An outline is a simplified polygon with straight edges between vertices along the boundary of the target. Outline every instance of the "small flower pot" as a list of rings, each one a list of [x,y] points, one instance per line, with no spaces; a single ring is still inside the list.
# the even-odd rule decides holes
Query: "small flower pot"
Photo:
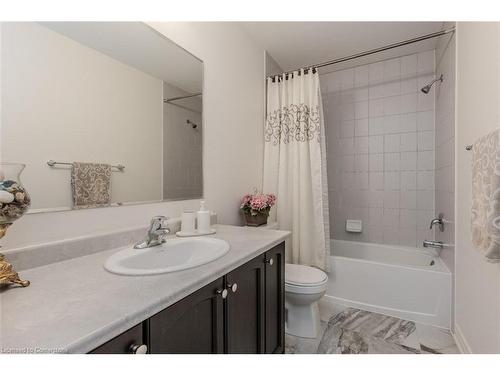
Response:
[[[259,213],[256,215],[252,215],[249,213],[245,213],[245,217],[246,225],[249,226],[253,226],[255,227],[267,224],[268,214],[269,213]]]

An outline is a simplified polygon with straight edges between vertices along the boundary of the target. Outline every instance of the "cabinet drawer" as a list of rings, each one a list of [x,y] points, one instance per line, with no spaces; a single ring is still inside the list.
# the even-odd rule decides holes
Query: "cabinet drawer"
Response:
[[[130,329],[102,345],[90,352],[90,354],[137,354],[134,350],[143,351],[147,348],[145,344],[146,340],[144,340],[143,331],[143,327],[142,323]]]

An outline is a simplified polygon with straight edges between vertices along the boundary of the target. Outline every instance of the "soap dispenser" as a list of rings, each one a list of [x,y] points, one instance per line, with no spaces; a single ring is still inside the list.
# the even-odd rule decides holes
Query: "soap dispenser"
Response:
[[[197,230],[199,234],[211,232],[210,231],[210,211],[205,208],[205,201],[201,201],[200,208],[198,212],[197,210]]]

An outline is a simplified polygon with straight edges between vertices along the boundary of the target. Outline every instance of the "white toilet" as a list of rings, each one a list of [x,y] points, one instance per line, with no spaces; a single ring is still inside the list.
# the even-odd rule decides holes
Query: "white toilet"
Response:
[[[285,264],[285,298],[286,320],[285,326],[287,334],[308,338],[316,338],[319,333],[320,327],[320,318],[319,314],[318,301],[326,292],[328,277],[326,273],[316,268],[308,266],[292,264]]]

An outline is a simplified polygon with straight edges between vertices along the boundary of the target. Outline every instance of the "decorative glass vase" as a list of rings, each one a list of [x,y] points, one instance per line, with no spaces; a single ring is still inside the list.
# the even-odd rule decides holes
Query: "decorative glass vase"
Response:
[[[31,201],[29,195],[21,183],[20,176],[25,166],[24,164],[12,163],[0,163],[0,239],[4,237],[7,230],[12,223],[24,215],[29,208]],[[0,253],[0,284],[6,284],[15,283],[24,286],[28,286],[30,282],[21,280],[18,275],[13,269],[11,264],[6,261],[4,256]]]

